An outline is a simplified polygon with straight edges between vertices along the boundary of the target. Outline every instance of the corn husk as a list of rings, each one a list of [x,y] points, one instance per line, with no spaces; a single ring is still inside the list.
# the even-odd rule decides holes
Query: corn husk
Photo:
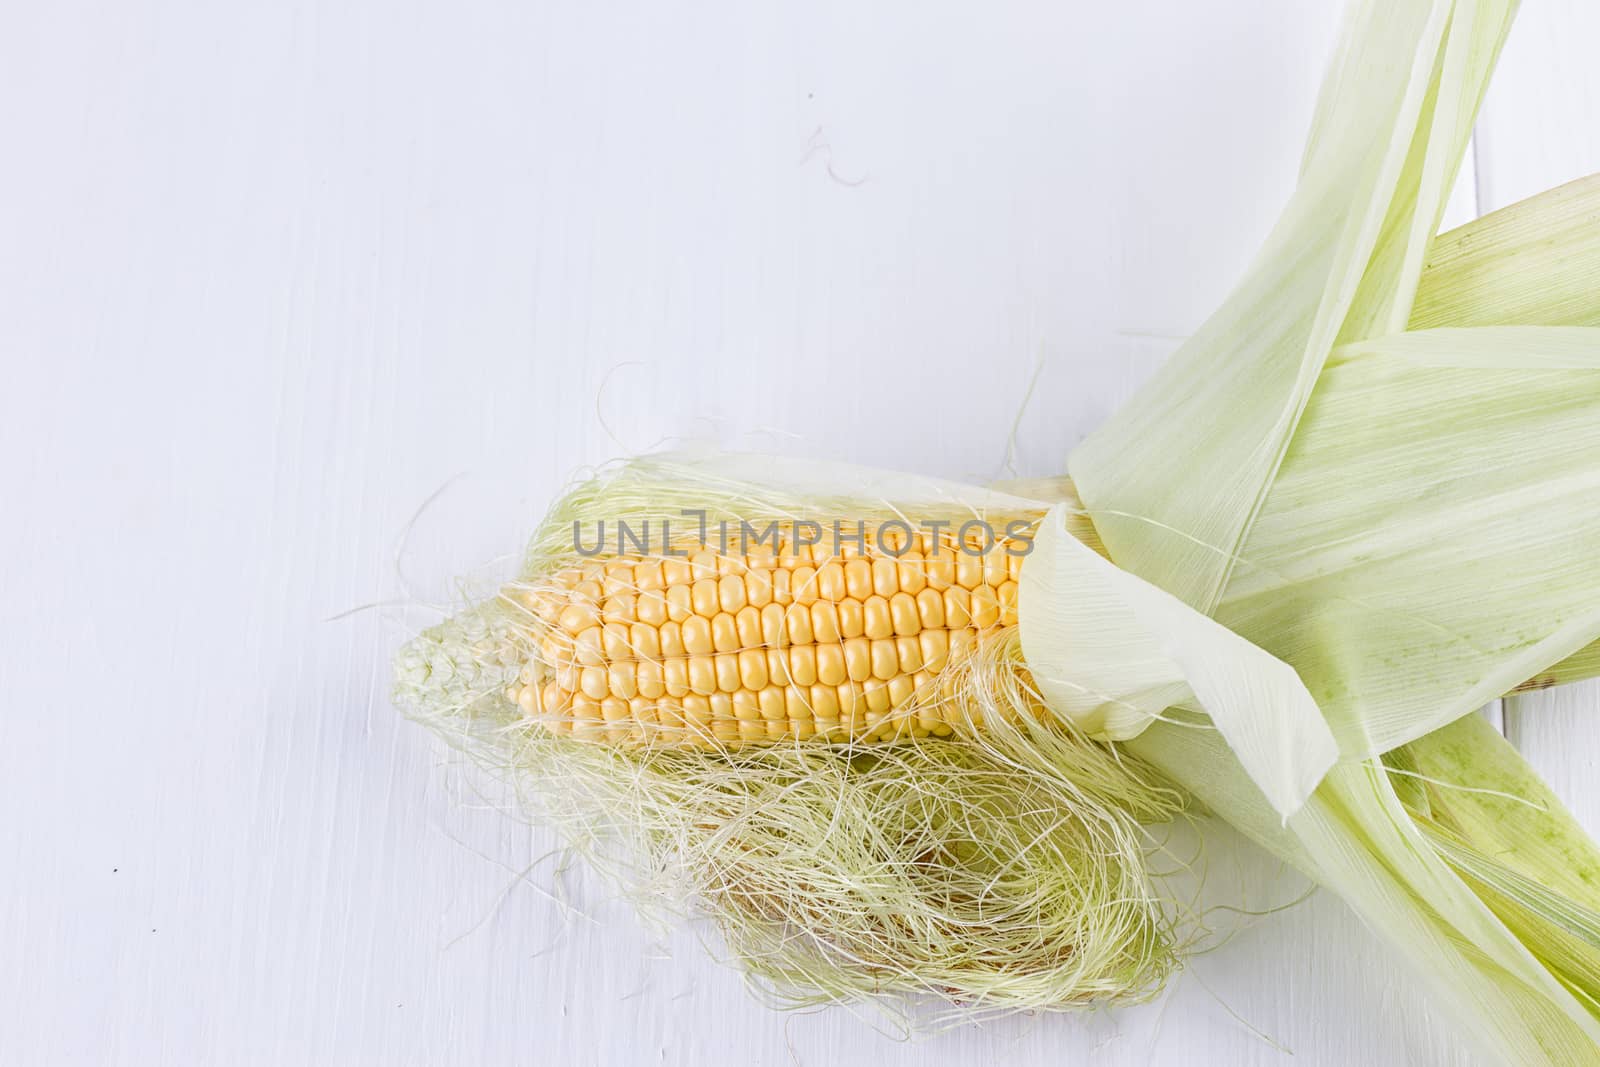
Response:
[[[1245,772],[1277,811],[1286,814],[1298,809],[1338,756],[1336,743],[1313,698],[1294,671],[1278,659],[1160,589],[1111,564],[1068,532],[1066,504],[1057,505],[1043,520],[1020,579],[1019,626],[1023,655],[1033,676],[1054,710],[1097,739],[1124,740],[1138,735],[1156,719],[1178,708],[1203,712],[1231,746]]]
[[[1437,220],[1513,4],[1412,2],[1357,5],[1319,108],[1298,191],[1269,244],[1238,291],[1135,399],[1070,458],[1078,490],[1114,561],[1194,604],[1291,665],[1316,699],[1344,758],[1288,820],[1219,736],[1160,721],[1127,746],[1166,770],[1224,817],[1337,892],[1405,954],[1482,1045],[1509,1063],[1590,1063],[1597,1056],[1594,919],[1587,897],[1562,894],[1553,869],[1593,869],[1595,846],[1544,797],[1528,800],[1532,778],[1513,753],[1462,719],[1477,705],[1546,671],[1581,671],[1600,632],[1600,564],[1586,547],[1600,462],[1600,332],[1563,325],[1593,320],[1580,286],[1597,261],[1587,185],[1505,215],[1439,246],[1430,283],[1421,284]],[[1517,828],[1526,841],[1520,866],[1494,858],[1504,843],[1470,798],[1479,787],[1522,797]],[[1445,772],[1421,805],[1405,762]],[[1257,745],[1286,737],[1273,721],[1252,725]],[[1538,292],[1541,273],[1563,280]],[[1414,318],[1434,328],[1404,333]],[[1183,455],[1182,473],[1161,460]]]

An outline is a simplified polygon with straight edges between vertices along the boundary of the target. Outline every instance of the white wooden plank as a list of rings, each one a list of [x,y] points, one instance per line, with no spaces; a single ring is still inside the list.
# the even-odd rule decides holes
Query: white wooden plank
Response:
[[[1527,0],[1522,5],[1480,113],[1476,134],[1482,211],[1493,210],[1570,180],[1600,171],[1600,134],[1594,117],[1600,110],[1600,78],[1593,56],[1594,45],[1600,41],[1600,7],[1585,0]]]
[[[583,872],[533,865],[552,843],[478,801],[479,783],[387,708],[387,655],[420,609],[328,616],[377,599],[447,600],[451,577],[516,550],[530,523],[576,466],[686,436],[980,479],[1002,474],[1007,431],[1041,357],[1038,388],[1017,432],[1018,474],[1046,474],[1221,297],[1264,235],[1289,189],[1337,7],[1253,1],[994,9],[916,4],[525,5],[504,2],[223,5],[15,5],[0,16],[0,118],[11,164],[0,171],[0,332],[10,389],[0,390],[0,467],[7,485],[0,660],[0,854],[12,876],[0,891],[0,1061],[552,1063],[1195,1063],[1465,1062],[1386,950],[1329,896],[1263,919],[1196,964],[1162,1003],[1105,1017],[1018,1019],[900,1045],[842,1010],[786,1017],[763,1010],[683,932],[652,936]],[[1217,845],[1211,891],[1280,904],[1300,887],[1251,850]],[[394,548],[420,502],[465,471],[416,522],[396,575]]]

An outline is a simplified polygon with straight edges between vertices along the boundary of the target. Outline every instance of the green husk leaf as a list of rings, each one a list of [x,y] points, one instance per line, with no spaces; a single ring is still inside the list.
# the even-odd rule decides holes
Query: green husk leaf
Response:
[[[1318,791],[1283,825],[1219,736],[1196,723],[1157,722],[1124,747],[1165,772],[1232,825],[1338,894],[1380,934],[1407,954],[1420,981],[1453,1010],[1459,1024],[1502,1063],[1562,1065],[1591,1062],[1600,1043],[1600,1025],[1573,993],[1437,853],[1399,799],[1384,767],[1375,760],[1341,764],[1328,773]]]
[[[1070,457],[1072,477],[1114,561],[1207,612],[1292,665],[1314,695],[1346,755],[1372,755],[1448,722],[1593,640],[1594,571],[1571,551],[1586,525],[1575,501],[1593,486],[1596,451],[1579,421],[1597,410],[1584,335],[1394,337],[1410,320],[1426,251],[1514,4],[1418,1],[1358,5],[1323,90],[1299,188],[1263,253],[1233,296],[1125,409]],[[1335,766],[1302,808],[1281,825],[1232,750],[1202,723],[1163,720],[1127,743],[1235,825],[1337,892],[1404,953],[1480,1041],[1508,1063],[1590,1063],[1600,1039],[1576,965],[1557,975],[1528,943],[1533,896],[1524,893],[1503,919],[1486,901],[1511,888],[1464,880],[1422,833],[1381,762],[1367,758]],[[1550,571],[1532,562],[1538,551],[1554,552]]]
[[[1512,692],[1517,693],[1531,692],[1600,676],[1600,641],[1588,645],[1559,662],[1541,671],[1533,677],[1518,685]]]
[[[1285,815],[1299,808],[1336,759],[1338,748],[1312,697],[1291,668],[1183,602],[1110,563],[1067,532],[1067,505],[1057,505],[1041,522],[1019,581],[1019,627],[1022,650],[1033,678],[1052,708],[1093,736],[1119,740],[1135,736],[1168,707],[1204,709],[1275,810]]]
[[[1600,1005],[1600,849],[1515,749],[1480,716],[1467,716],[1385,756],[1392,774],[1408,776],[1415,791],[1407,806],[1426,838],[1544,965],[1593,1011]]]
[[[1342,347],[1327,367],[1217,612],[1218,620],[1294,666],[1322,707],[1346,757],[1373,756],[1436,729],[1523,683],[1600,638],[1600,557],[1595,551],[1592,523],[1600,474],[1600,329],[1568,327],[1489,327],[1414,332]]]
[[[1432,245],[1419,284],[1410,323],[1412,329],[1509,325],[1600,326],[1600,175],[1593,174],[1502,209],[1439,236]]]
[[[1412,329],[1501,325],[1600,326],[1600,175],[1591,175],[1521,201],[1443,234],[1434,242],[1421,278],[1410,324]],[[1521,684],[1515,691],[1540,689],[1600,676],[1600,643],[1594,643]]]
[[[1469,716],[1396,750],[1393,756],[1422,780],[1427,800],[1419,812],[1442,830],[1497,864],[1538,881],[1546,888],[1589,910],[1600,911],[1600,848],[1513,746],[1480,716]]]

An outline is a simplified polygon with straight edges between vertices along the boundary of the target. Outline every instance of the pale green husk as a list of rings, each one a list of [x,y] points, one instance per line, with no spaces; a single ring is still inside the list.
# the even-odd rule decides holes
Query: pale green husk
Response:
[[[1019,581],[1019,632],[1029,670],[1054,711],[1094,736],[1120,740],[1135,737],[1166,710],[1202,710],[1233,750],[1247,774],[1277,811],[1286,815],[1298,809],[1338,756],[1337,744],[1310,693],[1291,667],[1156,587],[1113,565],[1070,533],[1068,504],[1062,503],[1043,519]]]
[[[1590,187],[1573,188],[1433,246],[1433,231],[1514,4],[1490,1],[1409,0],[1357,5],[1320,107],[1299,190],[1247,281],[1156,379],[1070,459],[1080,494],[1115,562],[1190,601],[1293,666],[1317,701],[1346,758],[1285,822],[1216,735],[1159,722],[1127,746],[1157,764],[1226,818],[1337,892],[1406,954],[1470,1033],[1504,1062],[1572,1064],[1600,1058],[1592,897],[1563,882],[1563,871],[1596,869],[1596,846],[1544,796],[1516,754],[1463,719],[1476,705],[1529,679],[1576,677],[1600,633],[1600,561],[1592,551],[1593,501],[1600,476],[1600,332],[1567,325],[1594,321],[1595,303],[1573,290],[1598,262]],[[1510,822],[1485,818],[1484,787],[1524,800]],[[1185,454],[1181,478],[1154,458]]]

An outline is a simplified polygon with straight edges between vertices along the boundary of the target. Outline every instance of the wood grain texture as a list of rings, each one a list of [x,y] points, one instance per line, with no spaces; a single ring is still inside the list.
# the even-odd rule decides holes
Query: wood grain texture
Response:
[[[1244,924],[1151,1006],[1109,1015],[1014,1019],[904,1043],[843,1009],[782,1017],[763,1009],[688,931],[645,929],[606,886],[550,857],[552,840],[497,811],[482,783],[387,706],[387,655],[453,595],[452,576],[502,565],[574,469],[670,440],[695,439],[977,479],[1007,476],[1007,435],[1037,372],[1034,396],[1015,428],[1015,474],[1046,475],[1223,296],[1265,234],[1290,189],[1338,5],[1150,0],[1130,5],[746,4],[379,3],[240,5],[145,1],[14,5],[0,15],[0,297],[3,640],[0,675],[0,1062],[13,1063],[1111,1064],[1468,1063],[1387,950],[1330,896]],[[1478,160],[1495,195],[1572,176],[1546,94],[1592,78],[1570,39],[1594,21],[1580,3],[1530,2],[1491,104]],[[1600,799],[1587,769],[1593,692],[1529,736],[1537,760],[1594,826]],[[1294,899],[1303,885],[1246,847],[1213,849],[1210,892],[1260,908]],[[1554,158],[1548,174],[1506,162],[1501,152]],[[1593,124],[1594,108],[1574,101],[1562,122]]]

